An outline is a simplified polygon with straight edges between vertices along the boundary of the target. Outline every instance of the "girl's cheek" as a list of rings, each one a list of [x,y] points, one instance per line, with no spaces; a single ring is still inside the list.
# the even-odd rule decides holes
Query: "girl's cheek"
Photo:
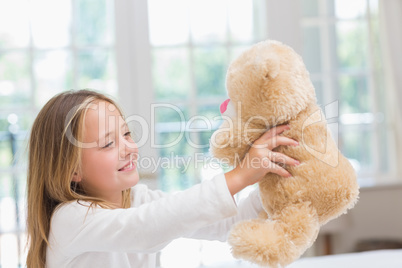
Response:
[[[116,147],[110,148],[106,153],[105,151],[104,157],[109,163],[112,159],[113,160],[117,159],[119,153],[119,149],[120,150],[118,146],[114,146]]]

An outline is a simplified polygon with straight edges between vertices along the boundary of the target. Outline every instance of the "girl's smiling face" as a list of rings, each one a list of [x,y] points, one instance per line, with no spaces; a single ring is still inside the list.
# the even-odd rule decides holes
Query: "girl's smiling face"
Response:
[[[82,159],[80,172],[73,176],[73,181],[79,182],[88,194],[103,199],[119,206],[119,208],[122,204],[122,191],[134,186],[138,182],[139,178],[137,167],[138,147],[132,139],[127,125],[119,111],[113,104],[103,101],[99,101],[91,105],[88,109],[84,122],[84,129],[83,138],[84,144],[92,144],[95,146],[86,146],[82,150]]]

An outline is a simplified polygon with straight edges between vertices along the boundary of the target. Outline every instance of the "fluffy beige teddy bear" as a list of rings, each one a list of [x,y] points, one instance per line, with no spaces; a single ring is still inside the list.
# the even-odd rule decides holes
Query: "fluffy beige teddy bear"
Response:
[[[316,103],[315,91],[301,57],[291,48],[279,42],[268,40],[256,44],[244,52],[230,64],[227,74],[226,84],[230,102],[224,102],[220,111],[231,110],[233,114],[229,117],[223,112],[223,123],[211,138],[211,152],[217,158],[234,166],[239,164],[254,141],[270,128],[284,124],[290,124],[290,129],[280,134],[298,141],[300,146],[279,146],[274,150],[300,161],[298,166],[281,165],[293,175],[289,179],[272,173],[268,173],[259,183],[260,195],[267,217],[242,222],[234,226],[227,241],[231,244],[234,257],[244,259],[260,265],[274,267],[286,266],[301,256],[315,240],[321,226],[344,213],[356,203],[359,191],[355,172],[348,160],[340,153],[335,142],[327,128],[326,120],[320,108]]]

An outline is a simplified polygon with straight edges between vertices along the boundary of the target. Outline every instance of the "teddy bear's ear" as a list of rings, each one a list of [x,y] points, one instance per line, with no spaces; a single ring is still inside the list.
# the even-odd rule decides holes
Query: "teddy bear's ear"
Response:
[[[280,68],[280,62],[279,57],[275,54],[271,53],[269,54],[257,59],[257,65],[259,65],[261,70],[262,75],[267,79],[274,79],[279,74]]]

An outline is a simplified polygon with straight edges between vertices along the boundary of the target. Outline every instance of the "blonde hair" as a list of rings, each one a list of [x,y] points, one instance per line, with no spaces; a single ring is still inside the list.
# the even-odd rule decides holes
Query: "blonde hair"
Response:
[[[81,90],[64,92],[55,96],[46,103],[37,116],[32,127],[29,143],[27,186],[27,221],[28,243],[27,267],[46,267],[46,249],[49,244],[48,239],[52,214],[58,205],[71,201],[78,200],[89,201],[93,205],[98,205],[104,208],[114,208],[104,200],[87,195],[85,191],[79,184],[72,182],[72,177],[75,171],[80,170],[81,154],[81,148],[70,141],[72,136],[75,140],[82,141],[83,135],[83,123],[88,106],[95,101],[102,100],[115,105],[122,115],[121,110],[111,98],[91,90]],[[122,191],[124,208],[130,207],[130,189]]]

